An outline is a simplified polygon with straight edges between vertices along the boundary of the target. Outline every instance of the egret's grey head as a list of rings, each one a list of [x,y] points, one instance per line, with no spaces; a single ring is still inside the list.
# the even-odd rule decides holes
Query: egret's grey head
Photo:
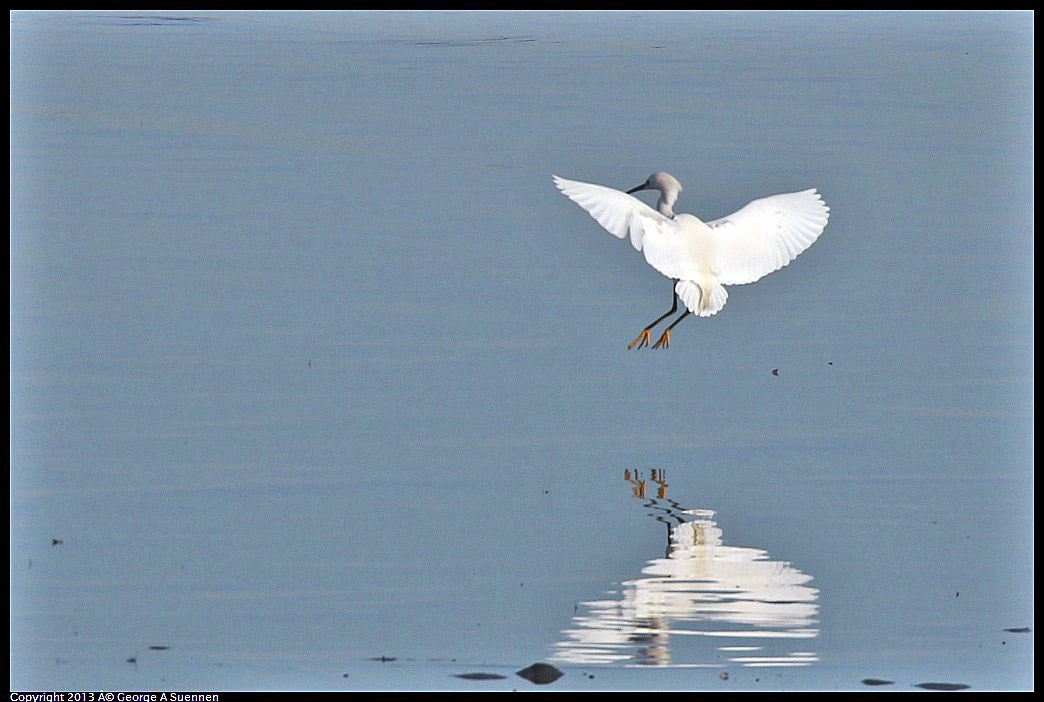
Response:
[[[658,190],[662,193],[657,204],[657,209],[666,216],[674,217],[673,207],[678,197],[683,188],[680,182],[668,173],[660,171],[654,173],[642,184],[627,191],[628,195],[643,190]]]

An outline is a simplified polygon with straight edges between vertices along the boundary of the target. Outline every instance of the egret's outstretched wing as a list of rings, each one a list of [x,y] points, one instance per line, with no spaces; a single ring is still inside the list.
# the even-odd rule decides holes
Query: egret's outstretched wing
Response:
[[[716,273],[721,284],[742,284],[754,282],[764,276],[787,265],[817,239],[827,224],[829,209],[814,188],[805,191],[777,195],[755,200],[731,215],[708,223],[716,237]]]
[[[618,238],[623,238],[629,234],[631,242],[636,250],[641,250],[645,232],[650,228],[669,221],[661,214],[633,196],[613,188],[565,179],[557,176],[552,176],[556,187],[570,199],[586,211],[604,228]]]

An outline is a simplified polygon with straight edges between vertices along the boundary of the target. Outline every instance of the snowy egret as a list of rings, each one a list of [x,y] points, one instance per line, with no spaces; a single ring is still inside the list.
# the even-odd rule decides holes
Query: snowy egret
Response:
[[[604,228],[619,239],[629,235],[634,249],[643,251],[647,263],[672,281],[672,308],[645,328],[628,348],[647,346],[650,342],[650,330],[677,310],[679,297],[687,308],[664,332],[652,348],[669,348],[671,330],[691,313],[705,318],[719,312],[728,300],[725,285],[751,283],[787,265],[816,240],[827,225],[829,209],[815,189],[757,199],[727,217],[705,223],[691,214],[675,214],[673,208],[682,189],[680,182],[668,173],[656,172],[640,185],[625,192],[608,187],[553,176],[554,183],[561,192],[586,211]],[[659,190],[661,194],[655,210],[631,194],[643,190]]]

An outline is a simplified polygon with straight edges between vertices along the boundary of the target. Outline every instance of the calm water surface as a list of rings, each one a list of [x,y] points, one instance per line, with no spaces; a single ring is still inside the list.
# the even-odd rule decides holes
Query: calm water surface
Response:
[[[533,689],[513,672],[543,660],[567,673],[547,689],[865,689],[864,677],[894,681],[886,690],[939,681],[986,689],[1033,688],[1033,19],[1028,13],[988,14],[219,14],[15,13],[11,18],[11,689]],[[627,189],[662,168],[685,184],[678,208],[712,220],[764,195],[818,187],[833,210],[825,235],[793,264],[752,286],[735,286],[721,315],[680,324],[668,352],[627,351],[629,340],[669,304],[669,283],[553,188],[551,173]],[[453,677],[474,671],[507,676],[483,682]]]

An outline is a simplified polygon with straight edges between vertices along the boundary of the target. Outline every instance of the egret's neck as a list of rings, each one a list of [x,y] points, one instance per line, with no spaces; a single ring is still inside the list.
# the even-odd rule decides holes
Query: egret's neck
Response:
[[[657,210],[663,215],[669,218],[673,218],[674,216],[673,207],[678,197],[678,192],[671,190],[663,190],[657,204]]]

